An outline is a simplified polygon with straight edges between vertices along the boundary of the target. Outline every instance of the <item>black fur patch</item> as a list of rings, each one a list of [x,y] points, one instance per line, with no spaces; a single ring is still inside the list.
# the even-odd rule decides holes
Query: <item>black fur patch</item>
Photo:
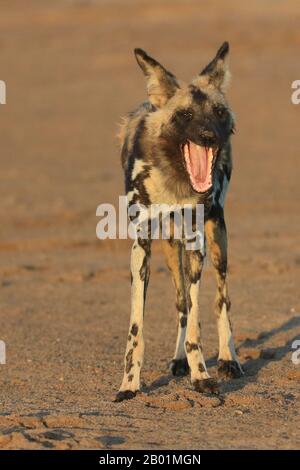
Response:
[[[213,220],[216,224],[220,228],[223,230],[226,230],[225,222],[224,217],[224,211],[221,205],[217,203],[217,204],[212,205],[211,209],[209,213],[209,219]]]
[[[144,250],[147,257],[150,257],[151,253],[151,240],[147,239],[138,238],[137,241],[140,247]]]
[[[177,290],[176,307],[178,311],[186,315],[188,313],[187,310],[187,306],[185,297],[181,291],[182,290]]]
[[[138,326],[135,322],[132,326],[131,331],[130,331],[133,336],[137,336],[138,330]]]
[[[148,260],[147,256],[144,256],[142,265],[139,272],[140,276],[140,279],[143,281],[145,281],[147,275],[148,267]]]
[[[187,375],[189,371],[189,367],[188,362],[186,358],[182,358],[184,359],[173,359],[170,364],[169,367],[170,370],[173,376],[182,376]]]
[[[189,353],[194,350],[199,350],[199,348],[198,344],[194,343],[189,343],[188,340],[185,344],[186,348],[186,352]]]
[[[194,385],[195,390],[201,393],[210,393],[218,395],[219,393],[219,388],[218,384],[216,380],[211,378],[206,378],[208,379],[197,380],[193,382],[193,387]]]
[[[120,391],[118,392],[114,401],[115,403],[120,402],[124,400],[128,400],[133,398],[136,396],[137,392],[136,390],[135,392],[128,390],[124,391]]]
[[[186,274],[191,283],[196,283],[200,280],[203,264],[203,256],[201,252],[199,250],[195,251],[190,250],[190,252],[187,252],[186,261],[186,269],[185,267]],[[193,256],[194,260],[191,260]]]
[[[125,141],[122,151],[122,161],[127,161],[127,167],[125,171],[125,189],[127,193],[133,190],[133,186],[132,173],[134,166],[135,160],[142,157],[141,141],[141,137],[143,134],[145,127],[145,120],[141,119],[136,129],[133,142],[132,148],[128,150],[128,141],[129,140]],[[124,146],[126,142],[126,147]]]
[[[137,189],[138,193],[138,201],[142,204],[147,206],[151,204],[151,202],[147,191],[145,187],[144,182],[149,176],[149,168],[146,167],[146,168],[139,173],[132,182],[132,187],[133,189]]]
[[[230,379],[234,378],[232,379],[240,378],[243,374],[240,369],[239,364],[235,361],[233,360],[229,361],[220,359],[219,361],[218,359],[218,377],[223,380]]]
[[[231,302],[230,302],[229,298],[224,298],[226,297],[222,296],[218,299],[217,303],[217,307],[220,312],[221,312],[224,303],[226,305],[227,311],[229,311],[231,306]]]
[[[193,99],[196,103],[201,104],[207,99],[207,95],[201,91],[198,87],[196,87],[193,85],[192,84],[189,88]]]
[[[133,349],[130,349],[127,354],[126,357],[126,367],[125,369],[127,374],[128,374],[133,366]]]

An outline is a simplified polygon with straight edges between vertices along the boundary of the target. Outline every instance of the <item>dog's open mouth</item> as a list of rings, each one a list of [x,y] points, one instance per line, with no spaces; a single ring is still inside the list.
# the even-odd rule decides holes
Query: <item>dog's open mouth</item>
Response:
[[[185,161],[186,167],[190,178],[191,184],[194,190],[198,192],[205,192],[209,190],[212,186],[212,173],[214,156],[213,153],[213,149],[210,147],[206,147],[198,145],[189,140],[184,144],[182,146],[182,150]]]

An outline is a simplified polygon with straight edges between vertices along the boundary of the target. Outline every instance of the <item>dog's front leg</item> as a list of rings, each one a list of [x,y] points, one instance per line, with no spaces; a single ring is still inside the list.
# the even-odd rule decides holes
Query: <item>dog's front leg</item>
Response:
[[[185,346],[188,362],[191,372],[191,382],[195,389],[200,392],[207,392],[218,393],[218,386],[216,381],[209,376],[203,355],[201,340],[201,331],[199,317],[199,289],[203,263],[203,256],[199,250],[186,250],[186,268],[185,266],[189,309],[188,313]]]
[[[217,206],[212,208],[211,214],[205,224],[205,234],[210,253],[213,266],[215,270],[217,282],[217,292],[215,304],[215,309],[217,320],[219,339],[218,374],[220,378],[237,378],[244,374],[235,350],[233,338],[232,328],[229,316],[230,302],[228,294],[226,281],[227,267],[227,240],[226,227],[224,217],[224,212],[221,206]]]
[[[131,277],[132,281],[131,288],[131,316],[125,356],[125,366],[123,380],[119,391],[116,397],[115,401],[120,401],[133,398],[140,387],[140,373],[143,360],[144,350],[143,327],[143,320],[146,292],[149,278],[150,268],[151,240],[138,238],[133,244],[131,254]]]

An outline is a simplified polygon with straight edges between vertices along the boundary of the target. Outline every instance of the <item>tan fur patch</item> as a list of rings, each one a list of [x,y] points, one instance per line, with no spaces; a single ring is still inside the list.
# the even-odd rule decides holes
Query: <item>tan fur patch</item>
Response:
[[[220,230],[214,220],[208,220],[205,224],[205,233],[210,250],[211,257],[213,262],[214,266],[218,266],[222,260],[223,254],[226,254],[227,246],[226,233],[222,230]]]
[[[198,201],[199,195],[192,196],[187,198],[177,198],[175,192],[168,191],[166,187],[165,179],[161,171],[157,168],[153,167],[150,171],[150,176],[144,182],[145,187],[149,195],[151,202],[155,204],[166,204],[171,205],[178,204],[182,205],[186,204],[190,204],[194,206]]]
[[[171,272],[172,276],[176,289],[184,289],[184,276],[182,264],[180,257],[180,251],[181,249],[179,243],[175,243],[173,247],[168,240],[162,240],[162,245],[165,256],[167,261],[167,265]]]

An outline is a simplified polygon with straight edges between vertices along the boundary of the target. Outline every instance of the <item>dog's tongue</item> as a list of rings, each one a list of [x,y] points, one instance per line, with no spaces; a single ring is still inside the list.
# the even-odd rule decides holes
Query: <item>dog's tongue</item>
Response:
[[[207,154],[207,150],[205,147],[199,146],[189,141],[189,146],[190,166],[193,177],[200,182],[204,182],[206,178],[207,172],[208,161]]]
[[[211,148],[204,147],[196,144],[190,141],[189,141],[184,144],[184,155],[186,163],[187,168],[193,188],[198,192],[204,192],[208,190],[212,185],[211,174],[213,157],[213,153]]]

